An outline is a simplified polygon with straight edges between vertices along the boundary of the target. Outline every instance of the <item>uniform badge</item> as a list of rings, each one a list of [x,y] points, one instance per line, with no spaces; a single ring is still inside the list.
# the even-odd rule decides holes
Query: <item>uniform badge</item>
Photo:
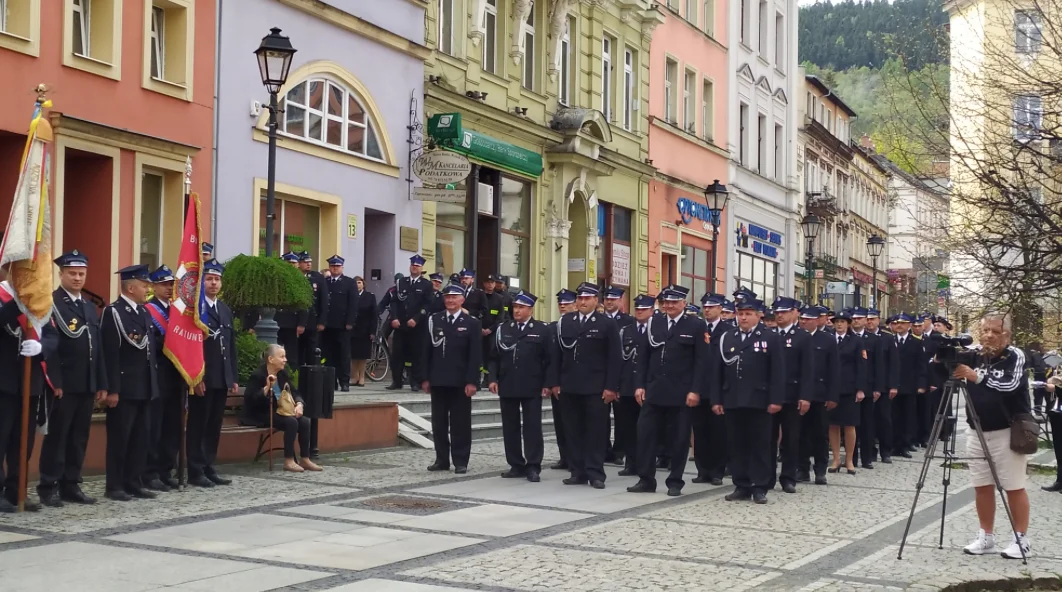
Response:
[[[734,352],[735,351],[735,347],[731,347],[730,350],[730,352]]]
[[[792,340],[791,338],[787,338],[786,342],[786,346],[787,348],[791,348],[792,346]]]
[[[141,337],[136,333],[135,332],[129,334],[130,339],[134,341],[138,341]]]
[[[868,359],[866,350],[862,350],[862,356],[864,360]]]
[[[711,338],[710,334],[706,333],[704,335],[704,341],[706,344],[710,344],[711,340]]]
[[[71,319],[68,325],[69,330],[74,331],[78,330],[77,329],[77,320],[78,319],[75,318]]]
[[[462,326],[463,327],[457,327],[457,332],[463,332],[467,330],[467,328]]]

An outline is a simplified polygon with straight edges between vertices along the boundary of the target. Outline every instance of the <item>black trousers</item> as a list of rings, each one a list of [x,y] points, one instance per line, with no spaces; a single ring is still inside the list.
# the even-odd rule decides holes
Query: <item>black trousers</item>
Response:
[[[770,435],[770,447],[772,472],[768,488],[772,490],[776,482],[796,484],[797,465],[800,458],[800,449],[802,417],[796,403],[785,403],[780,411],[772,416],[772,425]],[[781,471],[779,475],[776,459],[780,452],[781,456]],[[779,429],[781,429],[781,439],[779,439]]]
[[[856,462],[864,464],[871,463],[875,460],[875,447],[876,431],[875,408],[877,404],[873,399],[873,393],[867,393],[863,400],[857,404],[860,410],[860,422],[856,429]],[[878,398],[887,398],[887,393]]]
[[[661,444],[665,446],[669,460],[669,473],[666,479],[667,488],[677,487],[681,489],[685,483],[683,475],[688,458],[691,423],[691,409],[685,406],[659,406],[646,401],[642,406],[637,425],[638,439],[640,447],[637,457],[637,468],[640,479],[656,485],[656,460],[654,452]]]
[[[298,347],[297,358],[300,365],[312,365],[317,358],[316,351],[320,346],[320,336],[316,329],[316,326],[310,326],[308,325],[302,335],[297,337],[298,343]],[[297,366],[292,367],[297,369]]]
[[[892,403],[893,435],[893,453],[897,453],[914,444],[918,424],[917,413],[917,399],[925,395],[910,393],[899,393]]]
[[[412,329],[405,327],[394,331],[392,335],[392,350],[390,356],[390,366],[393,384],[402,384],[404,371],[409,370],[411,384],[419,384],[422,380],[420,372],[420,360],[423,342],[426,338],[419,326]]]
[[[615,416],[615,430],[616,450],[625,456],[624,463],[626,469],[637,471],[638,445],[638,423],[642,407],[637,402],[633,396],[626,396],[619,399],[613,403],[613,409]]]
[[[438,386],[430,385],[432,431],[437,463],[449,467],[451,458],[454,466],[468,466],[471,449],[471,398],[464,395],[464,387]]]
[[[65,393],[63,397],[55,401],[48,425],[48,434],[44,437],[39,461],[40,487],[50,489],[59,486],[70,486],[82,483],[82,469],[88,444],[92,413],[95,403],[95,393]]]
[[[17,503],[20,469],[19,453],[21,437],[21,419],[22,401],[21,396],[8,393],[0,393],[0,483],[4,487],[6,498],[13,503]],[[27,460],[32,455],[32,451],[35,441],[37,423],[36,412],[40,401],[38,397],[30,397],[30,411],[27,434]],[[6,462],[6,471],[4,466]]]
[[[706,400],[692,410],[692,427],[694,443],[694,456],[699,477],[723,479],[725,473],[727,461],[727,426],[725,416],[719,416],[712,412],[711,407]]]
[[[929,438],[936,413],[936,405],[939,401],[940,389],[929,391],[928,388],[926,393],[915,396],[916,406],[916,426],[914,432],[914,439],[912,443],[920,443],[927,442]]]
[[[727,421],[728,449],[730,453],[730,465],[733,484],[738,488],[765,492],[772,479],[774,459],[772,457],[770,432],[773,425],[773,419],[766,409],[733,408],[724,410]]]
[[[308,457],[310,453],[310,419],[304,416],[298,418],[290,416],[282,416],[274,413],[273,422],[274,428],[282,432],[284,436],[284,451],[285,459],[295,459],[294,445],[296,438],[299,442],[301,457]]]
[[[606,476],[604,470],[605,448],[605,438],[604,431],[606,423],[604,418],[608,412],[608,407],[602,399],[600,393],[588,394],[566,393],[562,392],[560,397],[567,435],[568,464],[573,478],[605,481]]]
[[[874,418],[876,437],[878,444],[878,453],[883,458],[891,456],[893,449],[893,422],[892,417],[895,399],[890,399],[887,393],[883,393],[874,407]],[[873,454],[869,457],[864,457],[874,460]]]
[[[183,380],[178,377],[179,382],[164,386],[160,385],[161,396],[151,401],[149,408],[150,422],[148,441],[147,463],[143,478],[145,482],[161,477],[168,477],[176,467],[180,448],[180,431],[183,418],[183,401],[188,389]]]
[[[1062,481],[1062,412],[1056,411],[1050,411],[1047,413],[1050,425],[1053,446],[1056,462],[1056,481]]]
[[[506,461],[512,468],[523,471],[529,469],[540,472],[544,446],[542,428],[542,397],[518,398],[499,397],[502,422],[503,439]]]
[[[214,389],[208,388],[203,396],[190,396],[188,407],[187,443],[189,478],[195,478],[202,475],[216,474],[214,463],[216,459],[226,400],[228,392],[226,389]]]
[[[801,419],[800,433],[799,456],[797,467],[798,471],[810,473],[812,468],[809,459],[814,457],[814,474],[818,476],[824,476],[826,472],[829,454],[826,410],[824,402],[811,402],[808,412]]]
[[[567,453],[567,433],[563,413],[563,407],[558,398],[551,396],[550,401],[555,434],[557,443],[559,458],[560,462],[566,462],[569,457]]]
[[[141,478],[146,462],[149,425],[149,400],[124,400],[120,398],[116,407],[106,409],[106,490],[110,492],[122,491],[128,488],[142,488]]]
[[[345,329],[326,328],[323,335],[324,348],[326,364],[335,369],[335,377],[339,387],[348,387],[350,382],[351,353],[350,340],[350,331]]]
[[[299,344],[300,339],[297,333],[297,328],[280,328],[278,331],[278,344],[284,347],[289,365],[293,370],[298,370],[301,365],[301,360]]]

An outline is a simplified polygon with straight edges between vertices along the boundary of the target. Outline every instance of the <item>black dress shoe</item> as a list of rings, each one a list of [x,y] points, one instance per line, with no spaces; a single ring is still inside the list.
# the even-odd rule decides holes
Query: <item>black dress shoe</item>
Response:
[[[710,477],[698,475],[698,476],[692,479],[691,478],[691,482],[696,484],[707,483],[711,481]]]
[[[658,459],[656,465],[657,469],[669,469],[670,461],[665,458],[661,458],[663,459]]]
[[[412,385],[411,386],[411,392],[421,392],[422,389],[421,389],[420,385],[414,384]],[[399,388],[401,388],[400,385]]]
[[[1049,492],[1062,492],[1062,481],[1057,480],[1053,483],[1042,487],[1042,490]]]
[[[555,470],[569,470],[569,466],[566,461],[562,460],[550,465],[550,469]]]
[[[157,494],[151,491],[142,488],[136,487],[126,487],[126,492],[130,495],[136,498],[143,499],[155,499],[157,496]]]
[[[455,466],[454,471],[455,474],[466,474],[467,472],[467,467],[465,466]]]
[[[901,451],[897,454],[896,455],[901,457],[904,458],[911,459],[912,455],[906,450],[902,450],[904,451]]]
[[[117,490],[115,491],[108,491],[105,493],[105,497],[113,501],[125,502],[134,500],[132,496],[124,491]]]
[[[207,488],[211,488],[215,487],[215,483],[204,475],[199,475],[190,478],[188,482],[191,486],[192,485],[199,487]]]
[[[766,493],[761,491],[754,491],[752,496],[754,503],[762,505],[763,504],[767,504],[768,502]]]
[[[624,466],[625,464],[625,455],[619,454],[618,453],[613,460],[613,464],[619,466]]]
[[[66,502],[74,503],[84,505],[90,505],[95,504],[97,500],[85,494],[77,484],[67,487],[61,487],[59,493],[60,499]]]
[[[172,490],[179,489],[180,485],[177,480],[167,475],[168,476],[160,476],[159,480],[168,487]]]
[[[17,513],[17,506],[12,504],[4,498],[0,496],[0,513]]]
[[[205,476],[212,482],[217,485],[230,485],[233,481],[230,479],[221,477],[215,473],[210,473]]]
[[[869,462],[866,462],[861,465],[863,469],[868,470],[873,470],[874,468],[873,464]]]
[[[714,486],[719,486],[723,485],[723,479],[718,477],[714,477],[710,479],[709,483]]]
[[[37,490],[40,501],[44,506],[58,508],[64,505],[57,490],[52,488],[48,488],[46,489],[39,489]]]
[[[442,471],[449,471],[451,467],[447,464],[445,464],[438,462],[428,465],[427,470],[431,472]]]
[[[817,485],[827,485],[827,480],[825,476],[826,475],[816,475],[815,477],[814,484]]]
[[[796,489],[795,484],[789,482],[781,483],[782,491],[789,494],[796,493]]]
[[[725,501],[743,501],[751,499],[752,495],[752,492],[746,489],[742,488],[736,488],[733,492],[725,496]]]
[[[349,392],[349,387],[348,385],[344,385],[339,388],[340,393],[341,392]]]
[[[399,390],[403,388],[401,383],[393,383],[384,388],[390,391]]]
[[[796,478],[797,482],[802,482],[806,483],[811,481],[810,473],[805,471],[797,471]]]
[[[152,491],[165,492],[170,491],[170,488],[159,479],[155,478],[144,484],[144,488]]]
[[[530,468],[526,473],[526,479],[530,482],[535,483],[540,482],[540,476],[538,472]]]
[[[600,480],[591,480],[589,484],[592,488],[597,489],[604,489],[605,485],[604,481]]]
[[[656,485],[649,481],[643,479],[640,480],[634,485],[627,488],[627,492],[632,493],[655,493],[656,489]]]
[[[637,471],[632,469],[624,468],[618,472],[619,477],[620,476],[633,476],[637,475]]]
[[[509,470],[499,475],[503,478],[511,479],[512,478],[522,478],[526,475],[525,471],[516,469],[511,467]]]
[[[668,487],[667,495],[671,497],[677,497],[681,495],[681,487],[677,486]]]
[[[588,479],[584,477],[582,478],[569,477],[562,480],[563,485],[585,485],[588,483]]]
[[[892,464],[892,461],[890,456],[883,456],[880,462],[884,464]]]

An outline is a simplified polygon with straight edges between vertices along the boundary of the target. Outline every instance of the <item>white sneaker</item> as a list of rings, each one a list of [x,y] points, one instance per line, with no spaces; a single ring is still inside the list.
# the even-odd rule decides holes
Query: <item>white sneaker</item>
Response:
[[[964,553],[972,555],[981,555],[995,551],[996,547],[994,534],[989,534],[982,529],[978,531],[977,538],[964,548]]]
[[[1001,554],[1003,558],[1016,559],[1022,559],[1024,551],[1024,557],[1027,558],[1031,556],[1031,547],[1027,536],[1023,533],[1018,533],[1016,538],[1010,544]]]

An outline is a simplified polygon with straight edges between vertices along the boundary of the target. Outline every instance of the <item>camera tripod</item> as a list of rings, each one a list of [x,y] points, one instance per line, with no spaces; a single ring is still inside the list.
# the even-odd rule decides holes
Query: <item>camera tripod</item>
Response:
[[[916,490],[896,559],[902,560],[902,554],[905,547],[919,498],[934,459],[943,459],[942,470],[943,500],[941,512],[938,548],[943,550],[944,528],[947,511],[947,498],[954,462],[962,460],[986,460],[997,490],[1001,498],[1013,534],[1017,539],[1017,533],[1005,491],[999,479],[995,464],[991,458],[978,415],[972,404],[966,406],[970,422],[980,443],[983,456],[977,457],[960,457],[956,455],[958,425],[959,394],[963,395],[963,401],[968,400],[964,382],[952,377],[945,383],[931,432],[930,443],[925,453],[925,457],[917,483]],[[1022,555],[1022,563],[1028,565],[1024,549],[1019,545]],[[937,447],[943,441],[943,455],[937,455]],[[945,424],[949,424],[950,432],[942,437]],[[949,364],[948,371],[950,377],[955,368]]]

